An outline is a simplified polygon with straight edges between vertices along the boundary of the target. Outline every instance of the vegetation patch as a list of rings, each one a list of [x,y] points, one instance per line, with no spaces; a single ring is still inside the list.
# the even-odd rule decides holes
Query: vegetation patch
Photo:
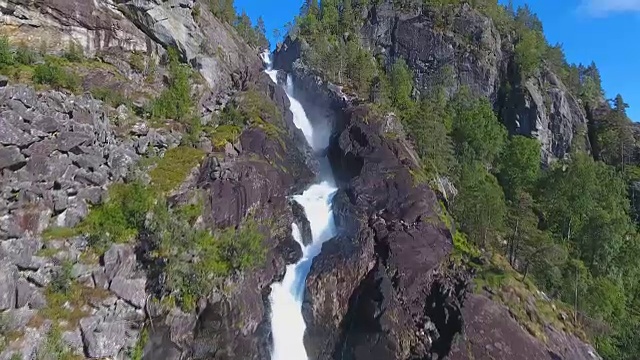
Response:
[[[46,338],[42,347],[37,351],[36,360],[79,360],[85,357],[74,354],[64,342],[62,338],[62,331],[55,323],[49,330]]]
[[[159,160],[155,168],[148,174],[150,175],[153,189],[164,194],[174,189],[183,182],[191,170],[201,162],[205,154],[202,150],[184,146],[180,146],[166,151],[165,156]]]
[[[61,227],[49,227],[43,231],[42,235],[43,239],[48,240],[63,239],[67,239],[79,235],[79,232],[77,228]]]
[[[154,210],[150,228],[155,240],[156,249],[153,256],[165,264],[162,270],[166,277],[166,296],[177,302],[186,311],[192,311],[200,297],[208,295],[214,288],[220,287],[225,277],[234,272],[249,270],[264,263],[266,252],[263,242],[264,237],[255,221],[247,220],[239,229],[229,228],[212,233],[208,230],[198,228],[193,226],[201,210],[201,205],[172,209],[168,209],[166,204],[158,204]]]
[[[47,301],[47,307],[40,312],[47,319],[53,320],[55,324],[59,324],[67,329],[72,329],[76,327],[81,319],[91,314],[87,304],[105,299],[110,293],[103,289],[85,287],[74,281],[71,275],[72,263],[66,260],[54,276],[51,283],[47,288],[45,293]]]

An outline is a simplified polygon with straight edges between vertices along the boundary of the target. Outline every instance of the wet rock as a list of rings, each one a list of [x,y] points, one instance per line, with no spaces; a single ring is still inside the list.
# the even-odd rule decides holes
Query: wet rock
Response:
[[[17,168],[25,164],[26,160],[24,156],[20,153],[20,149],[15,146],[6,147],[0,148],[0,170],[7,168],[14,169],[12,168]]]
[[[312,359],[334,359],[334,349],[344,349],[338,357],[357,359],[402,359],[412,357],[431,358],[431,340],[426,336],[417,336],[423,330],[419,325],[429,313],[425,304],[434,302],[441,293],[434,277],[452,249],[451,235],[443,224],[437,220],[438,199],[428,187],[415,184],[408,167],[399,159],[410,157],[392,141],[382,136],[379,130],[385,119],[371,118],[365,108],[352,108],[330,145],[328,155],[341,188],[334,198],[334,212],[337,224],[342,230],[343,235],[326,243],[320,255],[315,258],[307,279],[303,313],[307,326],[305,345]],[[437,332],[442,331],[448,323],[436,322]],[[436,306],[444,311],[445,306]]]
[[[293,264],[297,262],[301,259],[302,255],[302,249],[299,243],[292,236],[288,236],[284,241],[280,242],[277,249],[283,258],[286,264]]]
[[[147,295],[145,291],[146,280],[145,278],[133,279],[127,279],[120,277],[116,277],[112,279],[109,289],[119,297],[125,300],[137,308],[143,308],[146,302]]]
[[[305,246],[310,244],[313,241],[312,236],[310,223],[306,215],[304,208],[300,204],[295,201],[291,201],[291,206],[293,213],[295,223],[300,231],[302,238],[303,243]]]

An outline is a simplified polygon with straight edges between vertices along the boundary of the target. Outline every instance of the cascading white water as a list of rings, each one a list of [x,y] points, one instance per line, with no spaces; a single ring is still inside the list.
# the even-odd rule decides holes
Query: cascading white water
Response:
[[[295,240],[301,245],[303,254],[301,259],[298,263],[287,266],[285,276],[282,282],[273,284],[270,297],[271,307],[271,320],[273,343],[271,360],[308,360],[303,341],[304,334],[306,327],[301,311],[306,279],[314,258],[320,253],[322,244],[332,238],[336,233],[332,209],[332,198],[337,190],[329,166],[320,166],[321,171],[330,172],[326,174],[319,174],[323,181],[311,186],[301,195],[297,195],[292,198],[304,208],[306,216],[310,223],[312,238],[312,243],[307,246],[304,245],[300,231],[296,224],[292,224],[292,233]],[[307,141],[314,151],[322,150],[328,146],[328,137],[323,134],[314,135],[314,130],[301,104],[292,95],[292,83],[288,78],[286,92],[291,104],[290,109],[293,115],[295,125],[302,131]],[[271,69],[271,61],[268,51],[263,54],[263,60],[268,65],[267,73],[276,84],[277,82],[277,71]]]

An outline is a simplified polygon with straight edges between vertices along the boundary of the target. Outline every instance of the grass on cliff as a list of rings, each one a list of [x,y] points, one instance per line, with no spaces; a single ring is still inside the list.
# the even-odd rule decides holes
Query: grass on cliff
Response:
[[[183,182],[191,170],[201,162],[206,154],[201,150],[184,146],[180,146],[166,151],[165,156],[159,160],[155,168],[150,173],[152,188],[160,193],[166,193],[174,189]]]
[[[72,263],[69,261],[65,261],[53,277],[52,281],[47,288],[45,293],[47,304],[35,318],[31,320],[33,326],[37,322],[42,322],[41,316],[45,319],[53,320],[56,325],[58,324],[65,329],[72,329],[76,327],[81,319],[90,315],[90,303],[105,299],[110,294],[107,290],[96,288],[90,288],[82,285],[73,280],[71,275]]]
[[[41,347],[37,351],[36,356],[36,360],[77,360],[84,359],[84,357],[73,353],[64,341],[62,337],[62,329],[58,326],[54,324],[49,330],[45,340]]]
[[[228,142],[234,143],[241,133],[244,127],[259,128],[269,137],[279,142],[282,147],[285,148],[283,137],[285,131],[282,126],[282,114],[274,103],[268,100],[267,96],[254,90],[248,90],[238,95],[233,102],[227,105],[220,115],[218,121],[218,126],[214,128],[206,129],[206,131],[210,137],[214,146],[218,148],[222,147]]]
[[[489,294],[492,299],[501,303],[507,307],[515,320],[533,336],[543,341],[547,340],[544,329],[548,325],[565,332],[574,334],[582,339],[588,338],[582,329],[571,320],[572,311],[570,306],[561,302],[546,298],[529,279],[522,279],[522,275],[515,271],[502,256],[495,254],[489,261],[489,263],[480,267],[474,282],[475,292]]]

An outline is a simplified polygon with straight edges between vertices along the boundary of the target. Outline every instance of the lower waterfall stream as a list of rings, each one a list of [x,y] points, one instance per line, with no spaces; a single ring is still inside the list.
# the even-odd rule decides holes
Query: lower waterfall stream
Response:
[[[321,164],[319,178],[323,180],[312,185],[300,195],[292,196],[293,200],[303,207],[311,228],[312,240],[308,245],[304,244],[300,230],[296,224],[292,224],[292,235],[302,248],[302,258],[296,263],[287,266],[285,276],[281,283],[273,283],[270,297],[271,311],[271,321],[273,344],[271,356],[271,360],[308,360],[303,340],[306,327],[302,314],[302,305],[305,288],[305,282],[314,258],[320,253],[322,244],[336,235],[336,229],[332,209],[332,199],[337,190],[327,158],[323,156],[319,160]],[[316,153],[322,152],[328,145],[329,140],[327,131],[315,131],[305,111],[300,102],[293,97],[292,86],[292,81],[287,78],[286,92],[291,104],[290,109],[293,114],[294,123],[303,133],[308,143]],[[268,53],[263,53],[263,59],[268,67],[267,73],[276,84],[277,82],[277,70],[272,70],[270,57]]]

